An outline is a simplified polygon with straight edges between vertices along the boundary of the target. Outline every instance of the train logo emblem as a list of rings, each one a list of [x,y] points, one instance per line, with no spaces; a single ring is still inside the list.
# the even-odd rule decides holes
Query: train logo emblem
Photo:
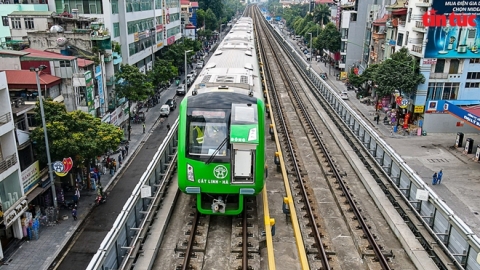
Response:
[[[228,172],[228,171],[226,167],[222,165],[219,165],[215,167],[213,171],[215,177],[219,179],[222,179],[226,177]]]

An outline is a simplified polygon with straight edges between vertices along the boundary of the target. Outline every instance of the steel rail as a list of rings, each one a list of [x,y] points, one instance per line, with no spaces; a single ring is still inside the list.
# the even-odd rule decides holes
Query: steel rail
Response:
[[[388,260],[384,255],[379,245],[376,243],[375,238],[368,227],[353,199],[348,190],[345,184],[342,180],[342,177],[339,172],[334,163],[333,159],[329,153],[325,144],[321,139],[321,137],[312,120],[295,87],[291,88],[296,90],[293,93],[296,99],[299,104],[301,110],[309,125],[327,160],[334,175],[341,187],[343,192],[347,199],[355,215],[363,230],[367,237],[367,239],[373,250],[383,270],[384,269],[392,269],[388,264]],[[297,68],[297,69],[301,70],[296,62],[292,61]],[[309,81],[306,75],[303,75],[306,82],[310,82]],[[302,74],[304,72],[299,72]]]
[[[299,166],[297,159],[295,158],[294,149],[292,143],[292,139],[289,134],[287,128],[286,120],[284,115],[281,109],[280,100],[273,86],[274,91],[272,91],[277,111],[282,128],[287,141],[286,141],[288,149],[292,156],[292,161],[294,165],[295,175],[297,176],[299,184],[306,207],[306,209],[311,226],[314,233],[314,239],[318,250],[321,257],[321,262],[324,270],[331,269],[328,260],[328,255],[327,255],[321,239],[321,235],[316,224],[313,211],[312,206],[309,201],[305,186],[304,187],[303,178]],[[280,63],[278,53],[274,49],[271,39],[267,38],[266,39],[270,46],[272,54],[276,57],[272,60],[276,62],[278,67],[279,67],[284,79],[288,84],[290,88],[293,88],[293,84],[286,74],[286,71],[282,64]],[[269,66],[266,66],[267,73],[272,81],[271,71]],[[265,26],[265,22],[262,20],[263,25]],[[263,31],[265,36],[266,31]]]
[[[191,257],[195,238],[195,234],[200,218],[200,213],[196,210],[192,225],[191,233],[189,237],[189,240],[184,259],[182,267],[182,270],[186,270],[190,269],[189,266],[190,259]]]

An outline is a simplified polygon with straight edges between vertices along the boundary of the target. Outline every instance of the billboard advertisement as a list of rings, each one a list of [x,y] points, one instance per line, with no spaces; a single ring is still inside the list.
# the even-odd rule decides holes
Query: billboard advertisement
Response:
[[[424,14],[422,17],[423,26],[428,27],[427,36],[427,42],[425,50],[425,58],[479,58],[480,35],[479,31],[480,25],[480,9],[476,1],[453,1],[435,0],[432,5],[432,9]]]

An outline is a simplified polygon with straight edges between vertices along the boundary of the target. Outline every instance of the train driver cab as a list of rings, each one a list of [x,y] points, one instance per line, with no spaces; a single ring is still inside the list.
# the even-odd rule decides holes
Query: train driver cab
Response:
[[[227,156],[228,149],[229,145],[227,139],[227,127],[226,112],[218,110],[207,110],[203,109],[199,110],[194,109],[189,116],[190,120],[189,125],[188,143],[187,147],[190,158],[201,160],[208,159],[214,154],[214,161],[219,162],[226,162],[221,158]]]

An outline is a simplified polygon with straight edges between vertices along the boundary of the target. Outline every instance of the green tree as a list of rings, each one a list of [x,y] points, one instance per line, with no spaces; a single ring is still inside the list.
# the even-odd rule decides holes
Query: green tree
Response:
[[[397,90],[399,91],[401,95],[405,95],[409,97],[415,92],[418,85],[425,82],[425,78],[419,71],[419,67],[417,62],[413,57],[409,55],[407,48],[403,48],[391,55],[391,59],[388,59],[381,63],[375,73],[376,93],[381,97],[391,95]]]
[[[215,19],[224,17],[224,4],[222,0],[201,0],[197,2],[199,3],[199,9],[208,10],[206,11],[211,10],[214,15]],[[210,29],[213,30],[215,29]]]
[[[212,31],[218,30],[219,25],[218,21],[218,17],[215,14],[211,9],[207,9],[205,13],[205,21],[206,29],[208,29]]]
[[[110,149],[117,149],[123,137],[123,132],[116,126],[102,122],[100,118],[95,118],[90,114],[78,110],[73,112],[67,113],[63,104],[47,100],[42,103],[44,103],[45,119],[47,128],[50,153],[52,161],[63,160],[63,158],[72,157],[75,167],[81,168],[90,166],[89,162],[94,158],[103,154]],[[39,127],[33,130],[30,135],[33,142],[35,150],[42,164],[47,164],[45,140],[43,129]],[[41,122],[41,116],[38,102],[35,109],[37,122]],[[88,183],[90,187],[90,180]]]
[[[157,58],[154,63],[153,69],[149,72],[147,74],[150,80],[154,86],[157,86],[168,83],[171,79],[178,75],[178,68],[173,65],[172,61],[167,60],[163,59]]]
[[[341,35],[334,24],[330,21],[321,32],[319,35],[321,42],[324,42],[324,47],[332,53],[337,52],[340,50],[341,42]]]
[[[320,5],[316,5],[315,10],[314,8],[313,18],[316,23],[320,24],[323,29],[323,26],[329,22],[330,22],[330,18],[331,12],[330,7],[329,7],[325,4],[318,4]]]
[[[117,73],[115,78],[116,80],[115,89],[117,96],[121,98],[125,97],[129,103],[129,120],[130,122],[131,116],[131,109],[132,101],[139,101],[147,99],[149,96],[154,94],[154,86],[151,81],[148,80],[148,76],[140,71],[136,66],[126,64],[122,64],[119,71]],[[129,122],[128,131],[128,138],[130,141],[130,133],[131,127]]]

